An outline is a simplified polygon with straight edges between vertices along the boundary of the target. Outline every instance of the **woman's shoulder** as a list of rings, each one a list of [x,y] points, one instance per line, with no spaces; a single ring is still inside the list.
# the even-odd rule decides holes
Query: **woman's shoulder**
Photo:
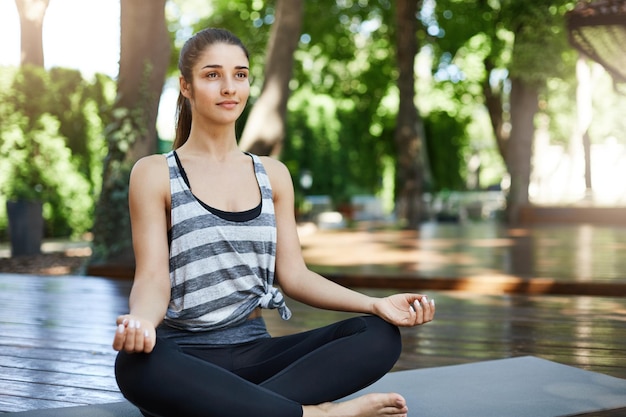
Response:
[[[289,172],[285,164],[279,160],[272,157],[266,156],[258,156],[259,159],[270,177],[274,175],[282,176],[285,175],[289,175]]]
[[[131,180],[134,178],[138,180],[153,182],[156,179],[163,178],[164,180],[169,178],[169,170],[166,158],[163,154],[155,154],[142,157],[135,162],[131,172]]]
[[[160,154],[154,154],[145,156],[138,159],[135,163],[133,167],[133,171],[139,170],[143,171],[147,171],[162,170],[167,166],[167,162],[166,155]]]
[[[290,173],[284,163],[274,158],[266,156],[261,156],[260,159],[266,171],[275,194],[281,194],[285,192],[291,192],[293,187]]]

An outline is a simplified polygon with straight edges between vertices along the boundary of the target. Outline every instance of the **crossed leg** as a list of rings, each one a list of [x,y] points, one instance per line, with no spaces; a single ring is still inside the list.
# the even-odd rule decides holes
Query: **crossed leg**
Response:
[[[335,403],[331,402],[353,393],[377,380],[390,370],[400,354],[400,339],[398,329],[378,318],[367,316],[347,320],[315,330],[285,337],[266,339],[232,348],[226,356],[214,355],[212,349],[182,349],[171,341],[159,339],[152,354],[119,354],[116,363],[116,377],[123,394],[147,415],[160,417],[177,416],[237,416],[248,415],[281,417],[302,416],[308,417],[337,416],[368,417],[406,415],[406,402],[397,394],[372,394],[349,401]]]

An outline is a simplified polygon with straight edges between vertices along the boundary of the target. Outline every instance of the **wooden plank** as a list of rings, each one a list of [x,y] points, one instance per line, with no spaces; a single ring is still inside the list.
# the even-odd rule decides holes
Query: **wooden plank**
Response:
[[[347,282],[348,278],[361,279],[364,285],[381,287],[400,284],[405,288],[428,288],[443,290],[474,291],[494,291],[499,285],[510,292],[549,291],[551,286],[563,292],[575,290],[579,295],[589,295],[581,291],[592,290],[595,286],[607,296],[615,295],[605,283],[618,284],[624,297],[623,285],[626,281],[626,258],[623,254],[626,248],[626,227],[615,227],[582,225],[509,228],[497,222],[447,224],[425,223],[417,230],[351,230],[309,231],[300,233],[303,252],[308,265],[328,275],[344,278],[347,285],[358,286],[358,282]],[[393,279],[399,277],[421,279],[420,284],[412,287],[409,280]],[[491,282],[496,288],[489,288]],[[524,282],[533,282],[530,286]]]
[[[413,273],[406,274],[373,272],[361,273],[350,271],[341,271],[329,272],[326,267],[312,266],[313,270],[344,286],[351,287],[384,288],[394,288],[404,290],[413,290],[417,289],[443,291],[462,291],[483,294],[525,294],[611,296],[626,296],[626,282],[600,282],[596,281],[582,282],[564,282],[555,278],[506,276],[494,274],[483,274],[476,276],[417,276]]]
[[[90,277],[39,277],[16,275],[3,275],[0,284],[0,301],[3,305],[0,315],[0,392],[0,411],[21,411],[40,408],[61,407],[118,401],[123,398],[119,392],[113,374],[113,365],[116,353],[111,347],[112,336],[115,329],[115,318],[127,309],[127,298],[131,283]]]
[[[84,381],[80,377],[86,376],[91,377],[102,378],[106,380],[113,377],[114,357],[105,364],[101,364],[95,365],[82,363],[78,361],[56,360],[48,360],[27,358],[0,356],[0,366],[8,371],[10,370],[12,376],[21,381],[37,381],[35,377],[42,376],[41,372],[46,372],[61,375],[59,378],[74,381]],[[71,382],[79,386],[89,386],[82,382]],[[111,386],[107,383],[102,386]]]
[[[102,351],[110,348],[112,340],[111,335],[115,330],[115,319],[112,317],[107,317],[102,320],[108,323],[98,328],[95,326],[88,328],[73,328],[65,326],[59,326],[45,328],[31,324],[8,323],[0,321],[0,346],[13,346],[36,347],[40,340],[47,340],[46,347],[50,349],[64,349],[80,351]]]
[[[95,366],[111,366],[115,359],[116,352],[113,351],[110,345],[101,351],[87,350],[84,351],[59,349],[50,349],[45,346],[39,346],[27,347],[23,344],[19,346],[12,346],[0,345],[0,366],[10,366],[20,359],[39,361],[53,361],[65,363],[70,362],[90,367]]]
[[[98,404],[119,401],[123,398],[119,392],[61,385],[53,383],[48,383],[45,379],[38,383],[32,383],[10,380],[0,379],[0,392],[4,395],[25,399],[30,399],[50,401],[72,405],[81,405]]]
[[[56,401],[52,400],[36,399],[28,397],[0,394],[0,413],[15,412],[54,408],[58,408],[75,406],[76,404],[65,401]]]
[[[495,296],[448,292],[437,292],[430,295],[437,301],[437,315],[433,322],[415,329],[402,329],[404,348],[396,369],[414,369],[424,367],[449,365],[483,360],[532,355],[570,365],[619,377],[626,378],[626,347],[622,335],[626,333],[626,321],[620,312],[626,311],[626,299],[616,298],[549,296]],[[314,310],[288,299],[288,304],[295,314],[290,323],[281,323],[271,312],[265,315],[268,326],[282,334],[302,328],[322,325],[349,316],[341,313]],[[365,289],[365,293],[382,296],[396,292],[391,290],[377,290]]]

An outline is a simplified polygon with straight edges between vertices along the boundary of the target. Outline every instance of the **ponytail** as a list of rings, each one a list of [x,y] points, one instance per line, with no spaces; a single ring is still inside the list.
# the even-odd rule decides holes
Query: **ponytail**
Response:
[[[187,141],[191,130],[192,115],[189,100],[179,92],[176,110],[176,122],[175,139],[173,145],[173,149],[177,149]]]

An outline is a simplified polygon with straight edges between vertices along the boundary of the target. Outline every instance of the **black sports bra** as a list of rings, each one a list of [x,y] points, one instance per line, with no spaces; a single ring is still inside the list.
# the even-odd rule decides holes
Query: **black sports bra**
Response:
[[[245,211],[237,212],[224,211],[210,206],[202,201],[194,195],[194,198],[207,210],[213,214],[225,220],[236,222],[243,222],[251,220],[259,216],[262,210],[262,205],[261,201],[256,207]],[[191,191],[190,183],[180,160],[176,152],[173,151],[176,162],[184,181]]]

